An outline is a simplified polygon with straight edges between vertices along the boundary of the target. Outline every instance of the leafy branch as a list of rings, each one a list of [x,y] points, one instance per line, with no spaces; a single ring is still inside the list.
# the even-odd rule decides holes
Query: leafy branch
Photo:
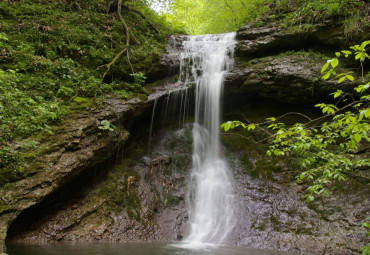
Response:
[[[309,183],[305,197],[308,201],[313,201],[317,196],[328,195],[330,188],[335,182],[347,180],[356,171],[370,167],[370,160],[361,158],[358,153],[363,145],[370,142],[370,110],[369,105],[370,97],[369,92],[370,82],[365,83],[364,68],[363,62],[370,59],[366,51],[370,41],[365,41],[360,45],[356,45],[347,50],[335,53],[337,57],[327,61],[321,69],[322,79],[326,80],[332,77],[338,78],[338,85],[346,80],[354,83],[355,79],[351,72],[337,74],[336,68],[340,65],[339,58],[343,57],[348,58],[351,54],[360,63],[362,84],[355,87],[352,94],[338,90],[330,95],[339,101],[335,104],[320,103],[314,106],[321,109],[323,116],[313,119],[303,114],[292,112],[283,115],[277,118],[268,118],[265,122],[257,124],[238,121],[229,121],[220,125],[226,132],[239,126],[252,132],[255,128],[273,131],[270,136],[258,141],[248,138],[255,143],[269,141],[270,145],[267,155],[272,156],[291,156],[299,159],[300,173],[296,178],[298,183]],[[288,115],[299,115],[308,121],[301,123],[296,123],[292,127],[277,121]],[[353,102],[343,105],[344,98],[350,96]],[[361,174],[355,176],[362,178]]]

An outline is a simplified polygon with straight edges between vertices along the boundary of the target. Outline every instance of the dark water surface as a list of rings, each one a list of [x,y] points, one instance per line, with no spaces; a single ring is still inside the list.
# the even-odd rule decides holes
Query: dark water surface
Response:
[[[89,244],[82,244],[57,244],[23,245],[15,244],[9,245],[7,253],[10,255],[173,255],[171,254],[178,255],[268,255],[289,254],[276,251],[272,251],[235,247],[225,247],[211,248],[204,250],[193,250],[177,248],[167,244],[95,244],[97,243]]]

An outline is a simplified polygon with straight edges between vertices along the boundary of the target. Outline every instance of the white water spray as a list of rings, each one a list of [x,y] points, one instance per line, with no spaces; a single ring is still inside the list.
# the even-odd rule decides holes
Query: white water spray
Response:
[[[224,75],[233,65],[233,54],[235,43],[235,33],[217,35],[210,35],[187,37],[183,44],[185,52],[181,54],[181,62],[180,79],[188,84],[195,83],[195,121],[193,127],[193,167],[192,171],[189,196],[190,204],[190,232],[183,242],[183,246],[193,248],[202,247],[206,244],[223,244],[235,225],[235,200],[233,192],[233,185],[231,173],[225,161],[221,156],[219,132],[220,128],[220,121],[221,99],[223,88]]]

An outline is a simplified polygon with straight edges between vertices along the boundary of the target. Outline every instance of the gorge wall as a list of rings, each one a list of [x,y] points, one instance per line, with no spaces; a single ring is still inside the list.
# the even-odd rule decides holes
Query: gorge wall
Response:
[[[104,108],[85,111],[70,116],[61,127],[56,127],[53,136],[45,138],[43,148],[29,164],[34,171],[23,179],[0,187],[0,242],[11,241],[90,241],[138,242],[181,240],[187,232],[188,216],[186,206],[187,179],[191,168],[191,126],[186,124],[179,129],[176,109],[172,118],[163,119],[161,113],[169,94],[180,89],[182,84],[174,82],[172,77],[160,81],[146,100],[136,98],[129,101],[121,100],[112,96]],[[239,223],[230,237],[229,244],[294,252],[306,254],[358,254],[367,241],[365,230],[359,226],[370,209],[369,188],[363,180],[355,178],[328,198],[308,204],[302,199],[304,187],[295,183],[293,163],[265,157],[266,144],[256,145],[232,136],[223,135],[223,150],[234,173],[237,187],[239,210]],[[309,31],[286,32],[272,25],[256,28],[244,27],[237,32],[236,67],[228,74],[225,84],[224,103],[225,107],[224,120],[245,114],[249,120],[257,121],[275,114],[283,113],[284,109],[310,111],[305,107],[329,98],[328,94],[339,88],[334,81],[321,81],[319,72],[326,59],[346,41],[341,24],[329,23],[316,26]],[[179,64],[177,56],[181,50],[183,36],[170,38],[167,54],[163,55],[158,77],[175,75]],[[101,120],[108,120],[120,128],[113,132],[105,132],[99,129]],[[153,108],[156,104],[151,150],[147,151]],[[342,83],[341,90],[351,90],[352,84]]]

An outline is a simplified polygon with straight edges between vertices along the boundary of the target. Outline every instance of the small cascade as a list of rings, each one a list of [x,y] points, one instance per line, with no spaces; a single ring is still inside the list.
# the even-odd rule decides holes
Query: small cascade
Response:
[[[174,91],[167,96],[164,101],[162,112],[162,118],[165,125],[167,121],[177,119],[178,123],[178,128],[182,128],[184,124],[185,124],[189,117],[190,105],[190,99],[189,95],[191,91],[188,86],[183,86],[183,89],[181,89]]]
[[[152,149],[151,146],[152,148],[152,141],[153,131],[153,127],[155,116],[156,110],[158,99],[155,99],[153,107],[152,115],[151,120],[150,131],[148,144],[148,148],[150,155],[151,158]]]
[[[232,173],[221,153],[220,136],[220,121],[224,76],[233,66],[234,62],[235,32],[217,35],[190,36],[184,37],[183,46],[183,51],[180,56],[180,65],[179,82],[183,84],[182,88],[171,93],[163,100],[160,113],[162,125],[166,126],[168,121],[178,120],[178,128],[182,128],[185,123],[189,121],[189,113],[192,109],[191,104],[195,102],[194,121],[192,131],[193,141],[192,170],[190,178],[188,197],[190,224],[189,234],[179,246],[185,248],[201,248],[225,243],[235,224],[235,210],[236,206]],[[151,145],[154,118],[158,119],[156,111],[158,107],[156,100],[153,107],[152,120],[150,131],[149,150]]]
[[[220,120],[224,75],[233,65],[233,55],[235,44],[235,33],[217,35],[209,35],[188,37],[183,43],[184,51],[181,55],[180,79],[187,84],[195,84],[195,120],[193,126],[193,164],[190,182],[189,196],[190,232],[182,244],[191,248],[196,248],[205,244],[223,244],[235,225],[235,200],[233,188],[233,179],[230,169],[221,154],[220,141]]]
[[[153,103],[153,107],[151,115],[151,119],[149,133],[148,149],[148,153],[152,156],[152,146],[155,127],[155,123],[160,123],[161,128],[168,128],[169,126],[180,129],[184,127],[185,124],[189,122],[191,107],[191,103],[192,89],[182,84],[180,88],[171,92],[167,95],[161,100],[156,99]]]

